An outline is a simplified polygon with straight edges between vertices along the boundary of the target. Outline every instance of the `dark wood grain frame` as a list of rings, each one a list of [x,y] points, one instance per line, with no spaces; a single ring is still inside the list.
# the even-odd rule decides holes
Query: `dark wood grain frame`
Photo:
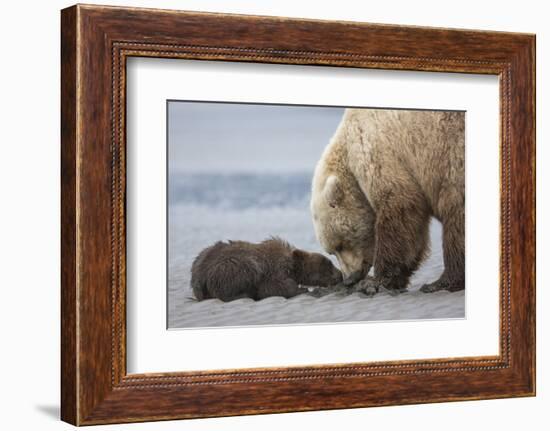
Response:
[[[414,27],[125,8],[77,5],[62,11],[61,42],[62,55],[61,134],[62,239],[61,416],[64,421],[78,425],[360,407],[525,396],[535,395],[535,35]],[[492,74],[500,77],[501,218],[494,223],[500,223],[500,352],[498,356],[449,358],[392,362],[339,364],[322,366],[144,374],[126,374],[125,153],[126,60],[130,56],[364,68]]]

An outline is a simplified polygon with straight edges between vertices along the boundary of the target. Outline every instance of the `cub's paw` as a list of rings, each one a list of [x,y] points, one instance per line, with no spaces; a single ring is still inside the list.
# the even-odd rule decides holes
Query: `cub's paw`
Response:
[[[328,295],[332,294],[343,295],[348,294],[348,288],[344,286],[338,286],[324,287],[307,287],[307,294],[316,298],[319,298]]]
[[[326,293],[321,290],[320,288],[312,287],[311,288],[307,288],[306,294],[313,297],[318,298],[322,297]]]

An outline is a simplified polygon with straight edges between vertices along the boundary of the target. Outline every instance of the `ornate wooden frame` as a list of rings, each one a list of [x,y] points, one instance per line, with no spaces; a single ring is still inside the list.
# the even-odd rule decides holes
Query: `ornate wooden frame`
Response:
[[[204,13],[77,5],[62,11],[61,41],[62,53],[62,152],[62,326],[61,419],[76,425],[375,406],[535,395],[535,35],[382,25]],[[127,375],[125,343],[125,67],[128,56],[137,56],[270,63],[493,74],[500,76],[501,136],[501,170],[500,355],[492,357],[468,357],[428,360],[278,368]]]

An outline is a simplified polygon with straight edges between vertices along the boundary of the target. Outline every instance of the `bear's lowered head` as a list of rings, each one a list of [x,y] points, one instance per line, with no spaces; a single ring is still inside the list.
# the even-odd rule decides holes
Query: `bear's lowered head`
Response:
[[[354,179],[333,174],[327,174],[323,166],[322,159],[315,172],[310,209],[317,239],[326,252],[336,256],[344,277],[344,284],[351,285],[365,277],[373,265],[375,213]]]

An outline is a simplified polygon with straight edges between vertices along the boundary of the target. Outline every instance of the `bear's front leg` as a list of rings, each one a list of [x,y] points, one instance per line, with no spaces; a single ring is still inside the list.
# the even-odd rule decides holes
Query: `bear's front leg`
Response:
[[[453,292],[465,289],[465,277],[464,210],[464,198],[462,194],[461,199],[451,196],[444,195],[440,197],[445,202],[454,201],[463,202],[447,209],[443,204],[440,210],[442,214],[443,234],[443,255],[445,268],[443,273],[437,281],[424,285],[420,290],[425,293],[430,293],[442,290]],[[452,189],[447,191],[448,194],[456,191]]]
[[[374,277],[368,277],[360,284],[367,295],[373,295],[381,289],[387,290],[390,294],[395,295],[406,291],[410,276],[415,271],[422,260],[428,247],[430,213],[423,196],[412,187],[407,187],[403,184],[398,185],[394,184],[392,190],[384,194],[385,198],[376,212],[375,233]]]

